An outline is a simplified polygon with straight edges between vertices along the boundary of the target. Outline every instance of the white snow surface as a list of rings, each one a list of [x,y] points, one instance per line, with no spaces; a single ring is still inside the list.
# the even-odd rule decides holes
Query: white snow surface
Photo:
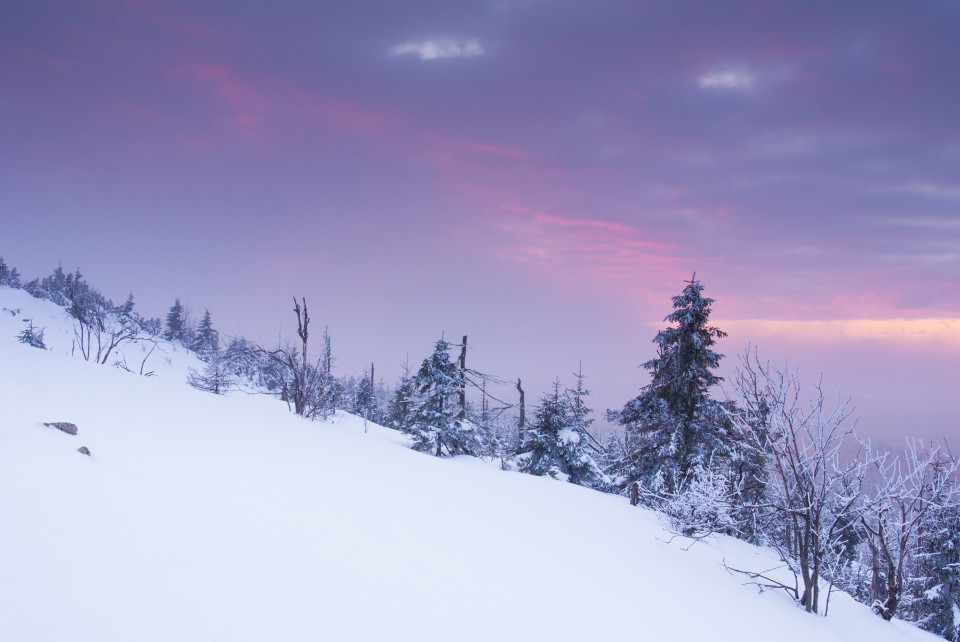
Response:
[[[722,563],[758,571],[779,565],[772,553],[723,536],[696,544],[669,537],[660,518],[619,498],[548,479],[499,470],[496,465],[470,458],[441,459],[412,451],[398,434],[341,412],[328,422],[302,421],[275,399],[238,393],[222,398],[185,385],[186,367],[199,365],[192,355],[168,345],[150,361],[158,376],[146,377],[69,356],[72,329],[62,308],[0,286],[0,307],[21,309],[17,317],[0,310],[0,636],[10,641],[418,640],[658,640],[897,641],[939,639],[902,622],[886,623],[845,595],[833,595],[828,618],[806,614],[783,593],[758,590],[722,567]],[[17,343],[23,316],[46,328],[47,352]],[[57,421],[75,422],[80,432],[74,437],[42,424]],[[141,347],[127,346],[128,367]],[[82,445],[92,450],[90,458],[76,451]]]

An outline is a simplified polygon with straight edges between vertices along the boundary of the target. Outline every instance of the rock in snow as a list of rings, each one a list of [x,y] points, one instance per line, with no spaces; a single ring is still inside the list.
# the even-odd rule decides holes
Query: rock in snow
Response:
[[[77,435],[78,429],[76,425],[72,423],[66,422],[51,422],[49,423],[45,422],[44,425],[46,426],[55,428],[61,431],[71,435]]]

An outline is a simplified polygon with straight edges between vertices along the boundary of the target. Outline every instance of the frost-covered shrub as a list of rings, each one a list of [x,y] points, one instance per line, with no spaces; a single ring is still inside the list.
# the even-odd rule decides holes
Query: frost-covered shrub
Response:
[[[22,343],[41,349],[46,349],[46,346],[44,342],[44,336],[45,328],[39,328],[35,327],[30,319],[23,319],[29,325],[18,336],[18,340]]]
[[[679,492],[663,497],[661,508],[678,532],[689,537],[700,537],[716,533],[732,533],[737,529],[732,509],[733,505],[731,492],[728,481],[722,474],[712,469],[699,474],[681,488]]]
[[[190,367],[186,383],[197,389],[216,394],[224,394],[236,384],[236,378],[230,371],[229,363],[218,353],[213,353],[205,366],[203,372],[199,372]]]

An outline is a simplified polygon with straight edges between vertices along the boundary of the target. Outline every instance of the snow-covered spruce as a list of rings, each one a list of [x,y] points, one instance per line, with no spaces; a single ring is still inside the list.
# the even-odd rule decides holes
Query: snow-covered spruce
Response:
[[[556,479],[586,486],[602,487],[607,478],[594,459],[588,444],[592,438],[587,431],[590,411],[583,402],[586,392],[582,385],[582,379],[578,380],[578,386],[573,392],[562,390],[559,379],[554,382],[552,392],[543,396],[536,411],[533,423],[524,433],[517,459],[519,470],[534,475],[547,475]]]
[[[717,402],[709,396],[710,388],[722,380],[714,373],[722,356],[711,348],[717,340],[726,334],[708,324],[713,300],[702,296],[703,285],[693,276],[679,296],[673,297],[673,311],[664,320],[672,325],[657,333],[654,341],[658,347],[658,356],[642,365],[651,375],[651,381],[638,396],[626,404],[619,416],[626,433],[624,459],[616,464],[623,488],[637,482],[658,493],[673,494],[684,481],[696,477],[715,457],[727,451],[732,443],[725,415],[716,408]]]
[[[478,427],[467,419],[465,406],[458,404],[465,390],[465,379],[463,374],[451,360],[449,355],[450,343],[441,338],[436,342],[434,352],[424,360],[413,381],[414,393],[409,424],[403,431],[412,436],[414,449],[424,452],[431,452],[437,456],[448,455],[477,455],[485,450],[485,439]]]

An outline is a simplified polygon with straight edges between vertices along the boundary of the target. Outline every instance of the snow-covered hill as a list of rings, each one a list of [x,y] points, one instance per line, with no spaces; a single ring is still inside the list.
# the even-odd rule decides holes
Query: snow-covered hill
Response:
[[[69,356],[73,327],[61,308],[0,286],[0,310],[0,639],[13,641],[366,640],[839,640],[937,640],[903,622],[886,623],[844,595],[834,595],[827,618],[805,614],[782,593],[757,591],[721,565],[760,570],[778,565],[772,554],[722,536],[684,550],[688,542],[670,539],[658,517],[617,497],[546,479],[508,472],[472,458],[441,459],[411,451],[397,433],[341,413],[328,422],[303,421],[274,399],[237,393],[224,398],[194,390],[183,382],[194,357],[167,344],[148,363],[158,376],[150,378]],[[47,352],[16,342],[25,317],[46,328]],[[80,432],[74,437],[42,424],[57,421],[75,422]],[[137,372],[143,355],[138,345],[125,351],[128,367]]]

